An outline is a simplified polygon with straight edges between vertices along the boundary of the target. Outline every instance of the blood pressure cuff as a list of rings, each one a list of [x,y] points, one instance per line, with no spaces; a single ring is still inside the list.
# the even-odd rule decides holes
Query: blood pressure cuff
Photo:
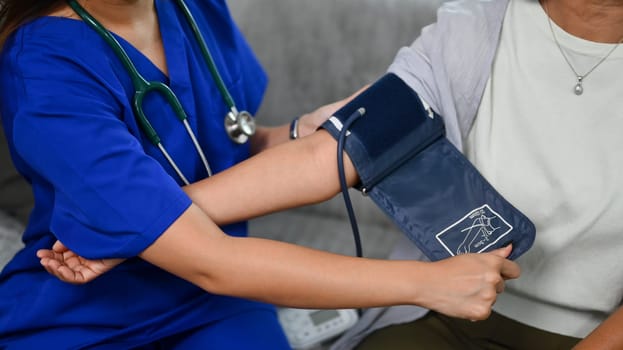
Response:
[[[443,119],[426,105],[413,90],[394,74],[387,74],[340,110],[321,126],[337,139],[348,118],[362,108],[366,111],[350,127],[346,134],[344,148],[360,177],[360,182],[356,187],[369,196],[430,259],[434,261],[461,254],[491,251],[512,243],[513,250],[509,258],[515,259],[531,247],[535,236],[535,228],[531,221],[500,195],[465,157],[446,139]]]

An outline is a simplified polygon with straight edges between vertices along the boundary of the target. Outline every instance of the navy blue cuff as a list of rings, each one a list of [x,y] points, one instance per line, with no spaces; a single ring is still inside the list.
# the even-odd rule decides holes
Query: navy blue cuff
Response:
[[[322,125],[337,141],[346,124],[344,147],[361,179],[360,187],[432,261],[461,254],[486,252],[513,243],[513,249],[510,258],[516,258],[529,249],[534,241],[535,229],[531,221],[501,196],[476,169],[445,137],[443,120],[420,99],[416,92],[395,75],[387,74],[341,109]]]
[[[337,112],[326,122],[321,126],[337,139],[344,123],[348,117],[361,107],[365,109],[364,115],[351,126],[345,145],[345,150],[353,162],[361,180],[357,187],[366,193],[379,182],[403,163],[417,154],[437,139],[444,136],[444,126],[442,118],[429,108],[426,108],[416,93],[394,74],[387,74]]]

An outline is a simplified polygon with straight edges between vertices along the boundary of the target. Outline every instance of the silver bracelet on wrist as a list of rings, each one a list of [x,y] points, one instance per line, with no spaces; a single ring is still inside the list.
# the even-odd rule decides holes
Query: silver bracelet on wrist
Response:
[[[299,137],[298,127],[299,121],[299,117],[297,117],[293,119],[290,124],[289,134],[289,138],[292,140],[298,139]]]

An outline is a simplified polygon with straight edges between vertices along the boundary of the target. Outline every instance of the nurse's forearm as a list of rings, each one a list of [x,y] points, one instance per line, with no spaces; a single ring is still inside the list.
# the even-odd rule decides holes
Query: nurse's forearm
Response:
[[[294,307],[357,307],[403,303],[414,303],[413,296],[406,282],[414,272],[414,264],[378,261],[336,255],[280,242],[254,238],[236,238],[225,235],[206,217],[202,218],[198,208],[193,206],[157,240],[139,256],[144,259],[213,293],[247,298]],[[377,271],[387,264],[387,271]]]
[[[434,263],[364,259],[338,255],[280,242],[256,238],[232,237],[224,234],[197,206],[193,205],[141,254],[141,258],[174,274],[212,293],[241,297],[294,307],[313,308],[345,308],[378,306],[402,304],[418,304],[453,316],[480,319],[487,316],[498,292],[503,289],[503,278],[516,278],[519,274],[519,268],[515,263],[502,258],[510,253],[510,248],[499,253],[467,254]]]
[[[334,196],[340,191],[337,167],[336,141],[325,131],[321,130],[307,137],[278,145],[210,178],[185,187],[185,190],[196,204],[215,222],[220,225],[248,219],[281,210],[299,206],[321,202]],[[348,185],[352,186],[359,180],[350,160],[346,154],[344,158],[345,171]]]

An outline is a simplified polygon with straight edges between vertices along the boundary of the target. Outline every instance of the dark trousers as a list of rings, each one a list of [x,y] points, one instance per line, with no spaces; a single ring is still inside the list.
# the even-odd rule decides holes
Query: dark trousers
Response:
[[[378,330],[366,338],[356,349],[361,350],[481,350],[564,350],[570,349],[582,339],[552,333],[522,324],[496,313],[492,313],[487,320],[474,322],[449,317],[430,311],[426,316],[414,322],[392,326]]]

